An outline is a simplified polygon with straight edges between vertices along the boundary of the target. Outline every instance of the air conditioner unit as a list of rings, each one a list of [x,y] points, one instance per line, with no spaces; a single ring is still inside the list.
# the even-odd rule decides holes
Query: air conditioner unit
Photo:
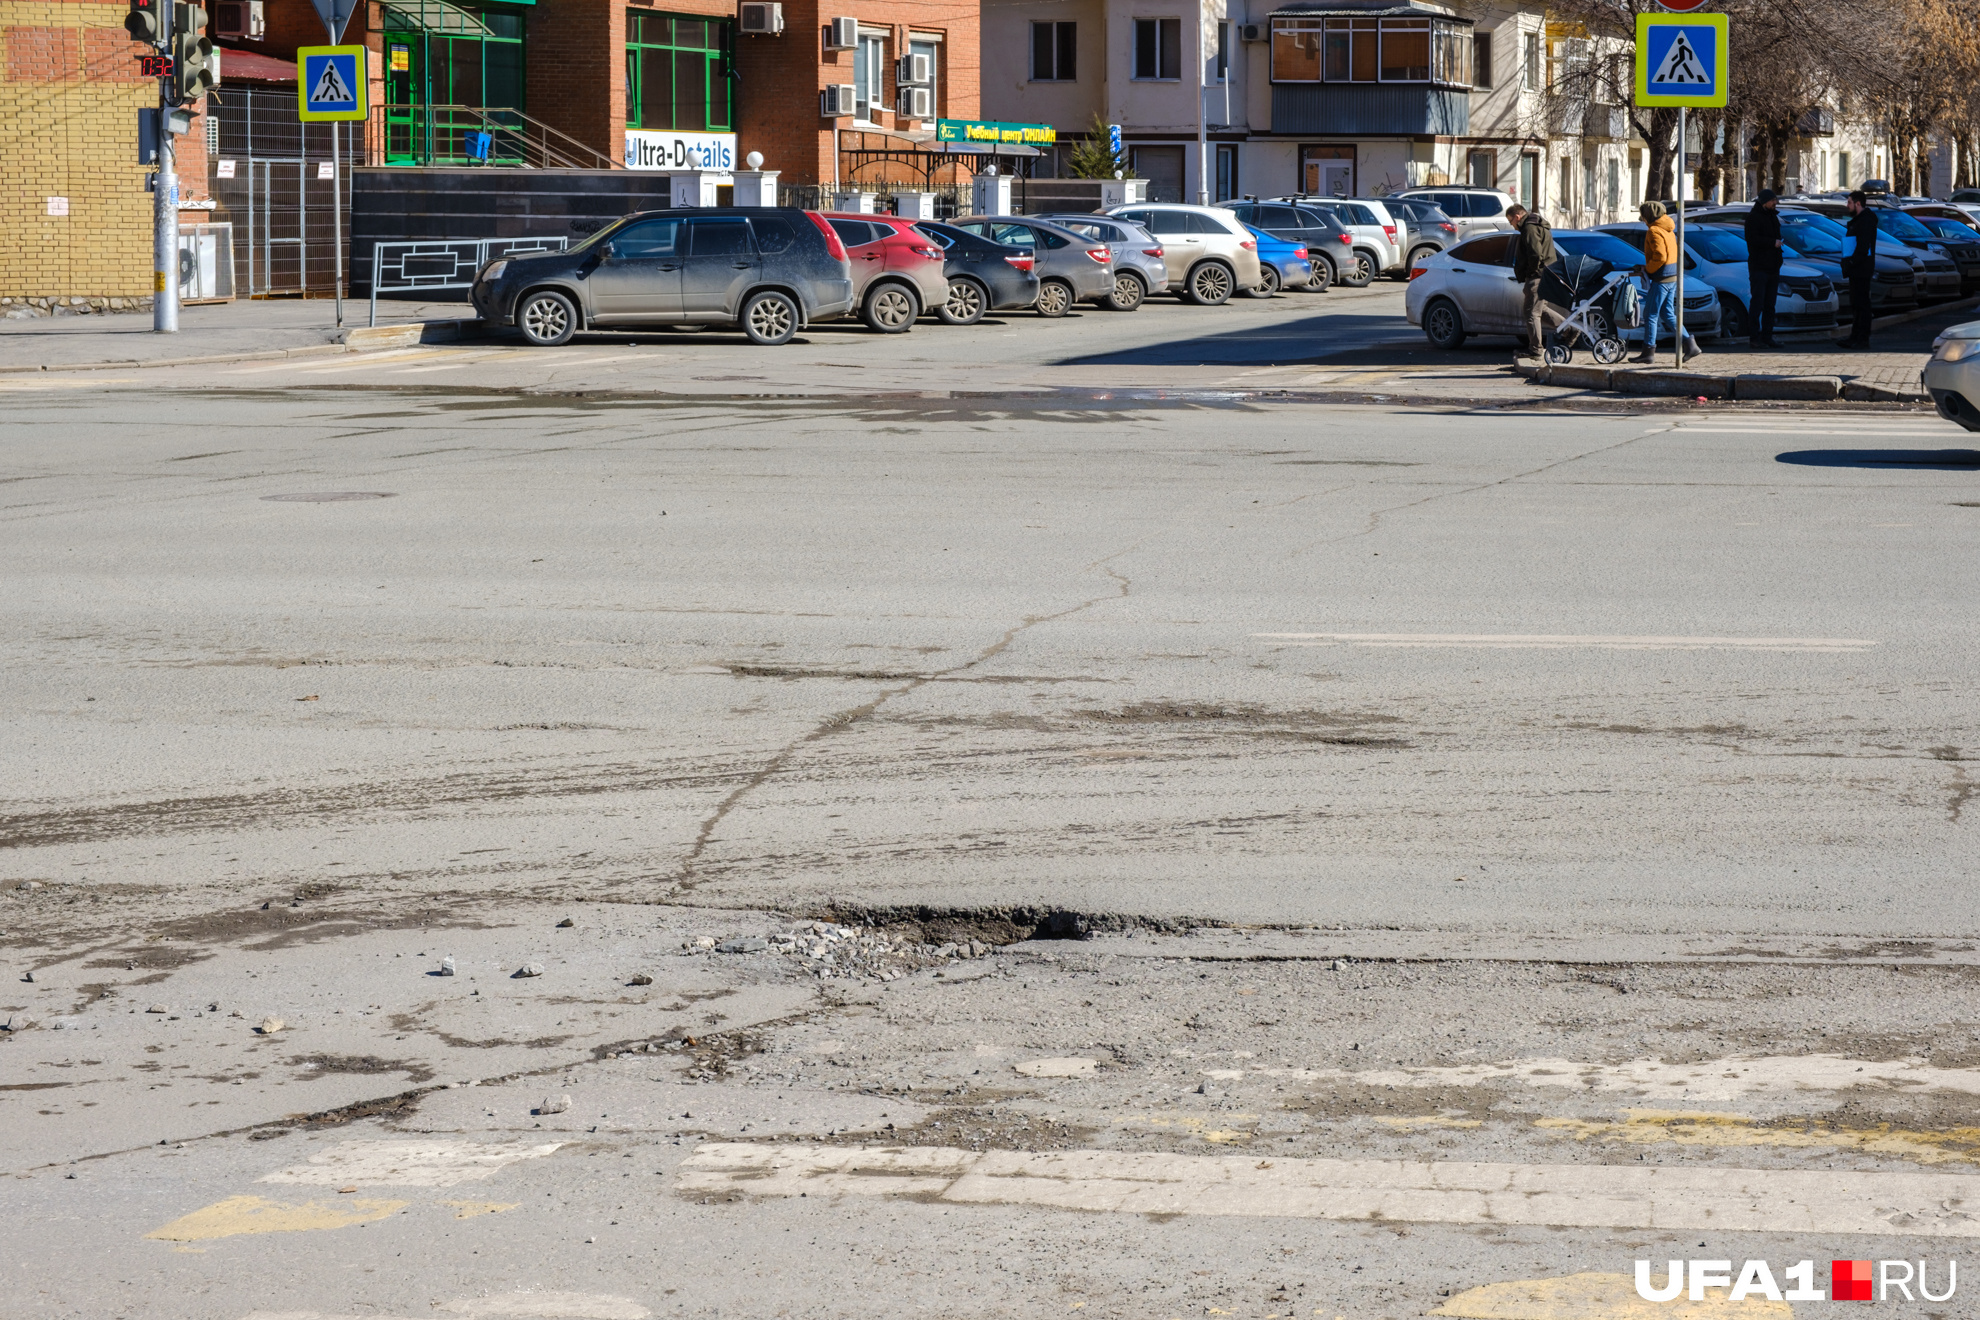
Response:
[[[844,50],[856,49],[858,45],[858,23],[855,18],[841,17],[830,19],[825,34],[825,49]]]
[[[899,112],[904,118],[919,119],[927,119],[933,117],[931,91],[926,87],[904,87],[899,90],[898,102]]]
[[[265,28],[263,0],[218,0],[213,9],[212,36],[262,41]]]
[[[769,3],[762,0],[745,0],[740,4],[739,29],[744,35],[780,35],[784,29],[783,7],[781,3]]]
[[[1240,29],[1240,37],[1243,42],[1261,42],[1269,39],[1269,24],[1241,24]]]
[[[917,53],[904,56],[897,62],[897,82],[904,85],[926,85],[932,81],[932,59],[926,54]]]
[[[854,84],[837,84],[824,87],[821,94],[821,115],[831,119],[856,115],[855,97],[856,91]]]

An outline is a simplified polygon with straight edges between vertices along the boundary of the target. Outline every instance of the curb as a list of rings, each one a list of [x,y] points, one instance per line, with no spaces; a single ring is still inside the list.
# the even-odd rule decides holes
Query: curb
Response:
[[[456,319],[451,320],[403,323],[388,326],[358,327],[346,330],[340,337],[340,343],[352,349],[374,349],[407,347],[425,343],[453,342],[479,336],[486,328],[480,319]]]
[[[124,359],[66,364],[0,365],[0,374],[146,369],[251,361],[314,357],[456,341],[479,336],[484,328],[480,320],[467,319],[408,323],[374,327],[356,327],[342,332],[339,342],[293,348],[156,359]]]

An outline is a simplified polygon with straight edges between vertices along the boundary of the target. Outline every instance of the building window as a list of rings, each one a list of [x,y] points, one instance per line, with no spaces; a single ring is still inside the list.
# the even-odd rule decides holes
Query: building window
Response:
[[[1610,155],[1607,164],[1607,207],[1611,213],[1618,211],[1621,205],[1621,162],[1616,156]]]
[[[1588,148],[1584,153],[1582,165],[1583,203],[1585,209],[1592,211],[1599,207],[1597,154],[1594,148]]]
[[[1275,19],[1272,30],[1272,78],[1277,82],[1375,83],[1380,82],[1430,83],[1459,89],[1472,85],[1472,43],[1469,25],[1442,20],[1409,18],[1283,18]]]
[[[1239,160],[1239,148],[1235,145],[1219,144],[1216,149],[1216,192],[1214,200],[1221,201],[1240,197]]]
[[[1489,151],[1471,151],[1468,156],[1468,182],[1471,187],[1496,188],[1498,184],[1496,161],[1496,153]]]
[[[1851,153],[1847,152],[1839,152],[1837,158],[1837,184],[1839,188],[1847,189],[1852,187],[1851,166],[1852,162]]]
[[[1032,22],[1032,81],[1059,81],[1070,82],[1076,80],[1076,22]]]
[[[1559,162],[1559,187],[1558,191],[1559,205],[1564,210],[1572,205],[1574,193],[1573,186],[1573,162],[1571,157],[1560,157]]]
[[[910,36],[909,54],[926,56],[929,73],[928,81],[924,85],[928,88],[930,106],[935,117],[940,117],[942,110],[940,95],[941,77],[940,57],[942,42],[935,40]]]
[[[855,117],[858,121],[874,122],[879,113],[887,109],[886,94],[886,41],[883,36],[860,33],[858,46],[854,54]]]
[[[1541,80],[1543,75],[1542,52],[1542,40],[1539,34],[1527,34],[1524,39],[1523,80],[1524,90],[1536,92],[1541,90]]]
[[[1490,89],[1493,85],[1492,34],[1483,32],[1473,34],[1473,70],[1474,86],[1483,89]]]
[[[732,87],[727,52],[732,44],[729,21],[695,16],[634,11],[628,14],[627,37],[628,127],[686,132],[732,131],[734,123]]]
[[[1140,80],[1181,80],[1181,20],[1177,18],[1134,19],[1134,51],[1133,78]]]
[[[1525,153],[1520,156],[1519,161],[1515,200],[1531,209],[1539,210],[1543,204],[1538,192],[1540,173],[1540,162],[1537,154]]]
[[[1229,70],[1229,38],[1231,24],[1227,21],[1221,21],[1216,24],[1216,41],[1214,75],[1214,81],[1221,83],[1227,81]]]

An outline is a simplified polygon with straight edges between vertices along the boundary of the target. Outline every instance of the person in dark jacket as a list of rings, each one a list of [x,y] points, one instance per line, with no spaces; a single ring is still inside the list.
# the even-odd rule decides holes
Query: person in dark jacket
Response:
[[[1878,236],[1877,218],[1863,190],[1850,193],[1847,203],[1850,217],[1846,224],[1847,235],[1842,266],[1850,284],[1852,315],[1852,331],[1841,347],[1853,349],[1869,349],[1872,316],[1871,287],[1874,274]]]
[[[1777,194],[1770,189],[1762,189],[1748,214],[1743,228],[1748,250],[1748,267],[1750,290],[1749,323],[1749,344],[1754,347],[1779,347],[1774,338],[1775,319],[1784,244],[1778,212]]]
[[[1541,297],[1541,272],[1557,261],[1558,256],[1549,224],[1543,216],[1516,205],[1507,209],[1507,219],[1517,227],[1514,248],[1514,275],[1522,290],[1522,320],[1527,328],[1527,356],[1543,358],[1547,332],[1566,319],[1566,311]]]

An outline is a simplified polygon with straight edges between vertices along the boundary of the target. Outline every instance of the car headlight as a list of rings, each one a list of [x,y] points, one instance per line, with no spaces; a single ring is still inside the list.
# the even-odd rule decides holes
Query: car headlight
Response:
[[[483,269],[479,278],[483,282],[491,282],[500,278],[509,263],[506,259],[493,261]]]
[[[1932,355],[1933,360],[1945,362],[1958,362],[1980,354],[1980,339],[1945,339],[1937,345]]]

